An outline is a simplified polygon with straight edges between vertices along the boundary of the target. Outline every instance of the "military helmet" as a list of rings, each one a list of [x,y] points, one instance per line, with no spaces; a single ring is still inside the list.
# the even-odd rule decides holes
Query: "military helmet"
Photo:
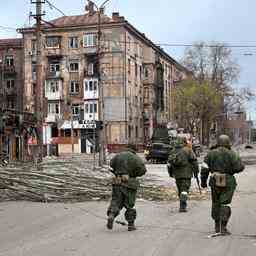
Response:
[[[224,134],[223,134],[219,136],[217,143],[217,145],[221,147],[225,147],[230,148],[231,146],[231,144],[229,136],[228,136]]]

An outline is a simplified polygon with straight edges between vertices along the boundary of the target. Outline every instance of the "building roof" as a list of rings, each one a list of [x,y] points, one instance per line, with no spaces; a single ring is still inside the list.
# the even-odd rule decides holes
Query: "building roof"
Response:
[[[133,33],[147,44],[152,47],[163,57],[167,59],[176,65],[178,69],[182,70],[188,74],[192,73],[186,68],[174,59],[160,47],[154,43],[142,33],[138,30],[122,16],[119,16],[119,13],[113,13],[112,18],[102,13],[101,16],[101,24],[106,25],[123,25]],[[63,16],[45,23],[44,26],[46,29],[53,30],[64,28],[73,28],[87,26],[98,26],[98,16],[97,12],[92,13],[88,12],[82,15],[70,16]],[[36,28],[34,27],[30,28],[26,28],[20,29],[18,30],[22,33],[31,32]]]
[[[21,38],[14,38],[12,39],[0,39],[0,47],[21,47],[23,44],[23,39]]]
[[[89,15],[89,13],[83,15],[69,16],[65,16],[49,21],[50,22],[46,24],[46,27],[51,27],[51,25],[54,27],[70,27],[77,26],[90,25],[97,24],[98,20],[98,16],[96,12],[92,15]],[[111,18],[106,15],[102,14],[101,15],[101,22],[104,23],[109,23],[113,20]]]

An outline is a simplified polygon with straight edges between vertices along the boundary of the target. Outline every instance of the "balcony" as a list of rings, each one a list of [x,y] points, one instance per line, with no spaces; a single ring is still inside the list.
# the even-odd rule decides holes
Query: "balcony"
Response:
[[[45,118],[45,122],[48,123],[56,123],[58,119],[59,116],[56,114],[48,113],[47,117]]]
[[[55,92],[47,92],[45,93],[45,97],[49,100],[62,100],[63,98],[63,92],[61,91],[57,91]]]
[[[98,121],[99,119],[98,113],[86,113],[85,112],[84,117],[85,120],[94,121],[92,120]]]
[[[63,98],[62,80],[59,80],[54,79],[50,80],[46,80],[45,85],[45,96],[47,99],[48,100],[62,100]]]
[[[2,70],[5,76],[6,75],[16,75],[16,71],[15,66],[4,65],[2,68]]]
[[[98,99],[99,97],[98,83],[98,79],[85,79],[84,82],[84,100],[94,99]]]
[[[55,48],[47,47],[49,48],[45,48],[45,53],[47,57],[50,57],[61,58],[63,54],[62,53],[62,49],[60,48]]]
[[[48,69],[46,73],[46,78],[49,79],[58,79],[62,78],[62,74],[61,71],[50,71],[50,69]]]
[[[17,94],[15,89],[13,88],[9,88],[5,90],[5,92],[6,96],[12,97],[10,96],[16,96]]]
[[[89,78],[92,77],[90,78],[94,77],[98,77],[98,74],[94,71],[86,69],[84,71],[84,76]]]
[[[86,56],[87,55],[91,56],[96,54],[97,52],[97,47],[95,46],[93,47],[85,47],[83,48],[83,52]]]

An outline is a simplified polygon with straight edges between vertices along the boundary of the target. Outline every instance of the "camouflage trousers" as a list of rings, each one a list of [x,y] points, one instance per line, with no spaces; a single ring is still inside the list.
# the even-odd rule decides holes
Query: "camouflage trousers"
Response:
[[[185,192],[189,193],[189,191],[191,184],[191,178],[179,178],[177,179],[176,180],[176,184],[178,192],[179,198],[181,194],[181,192]]]
[[[232,202],[233,195],[235,190],[235,185],[227,186],[223,188],[217,187],[211,179],[210,182],[211,189],[212,203],[212,211],[211,213],[212,217],[216,222],[221,221],[228,222],[229,219],[231,215],[231,209],[228,205]]]
[[[112,185],[112,196],[109,208],[108,209],[107,213],[108,217],[111,214],[115,216],[115,217],[119,214],[123,207],[126,207],[125,218],[128,222],[133,222],[136,218],[136,209],[134,209],[136,198],[137,190],[133,189],[120,185]]]

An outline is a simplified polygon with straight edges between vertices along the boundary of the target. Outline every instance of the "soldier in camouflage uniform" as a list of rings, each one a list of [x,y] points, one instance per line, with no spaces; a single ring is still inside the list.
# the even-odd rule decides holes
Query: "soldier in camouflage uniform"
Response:
[[[187,200],[189,191],[191,184],[191,178],[198,175],[198,164],[197,159],[193,151],[188,147],[187,143],[186,138],[178,138],[174,149],[170,153],[168,160],[168,171],[170,176],[175,178],[179,197],[180,201],[180,207],[179,212],[187,212]]]
[[[204,161],[208,166],[208,168],[201,168],[201,187],[207,187],[207,179],[210,172],[211,174],[209,184],[211,188],[212,196],[212,217],[215,222],[215,232],[223,235],[227,235],[231,233],[227,229],[227,224],[229,219],[231,215],[231,209],[228,205],[231,203],[234,192],[237,184],[235,179],[234,174],[244,171],[244,166],[241,161],[240,157],[233,151],[231,149],[230,138],[226,135],[222,135],[218,138],[217,147],[214,149],[210,150],[206,157]]]
[[[146,169],[144,164],[140,157],[136,156],[136,147],[133,145],[128,145],[127,150],[118,154],[111,160],[110,164],[111,170],[114,175],[112,189],[112,197],[110,205],[107,212],[108,217],[107,226],[108,229],[112,229],[113,227],[114,218],[118,215],[122,208],[124,207],[126,208],[125,217],[128,223],[128,231],[132,231],[136,229],[134,224],[136,217],[135,203],[137,190],[139,186],[139,181],[135,178],[142,176],[146,173]]]

